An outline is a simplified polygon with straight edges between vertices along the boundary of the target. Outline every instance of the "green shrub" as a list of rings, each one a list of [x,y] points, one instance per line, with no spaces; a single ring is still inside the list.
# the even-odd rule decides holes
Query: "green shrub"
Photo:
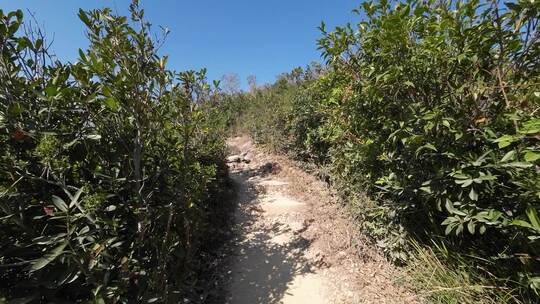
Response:
[[[130,6],[131,18],[113,15],[110,9],[79,12],[79,17],[87,27],[90,45],[87,51],[80,50],[78,63],[70,64],[51,62],[42,36],[35,40],[19,35],[23,19],[21,11],[0,14],[0,296],[23,303],[56,302],[128,303],[151,302],[176,302],[192,291],[197,281],[194,264],[200,249],[213,233],[210,224],[225,208],[219,198],[220,184],[225,175],[223,135],[211,113],[210,99],[214,93],[206,82],[204,71],[175,73],[166,69],[167,58],[158,55],[158,44],[151,39],[151,29],[136,1]]]
[[[475,1],[464,2],[424,3],[415,2],[399,4],[392,8],[390,4],[383,1],[379,3],[364,3],[363,8],[367,18],[360,23],[357,32],[348,26],[327,34],[320,41],[323,53],[330,61],[335,73],[345,73],[352,80],[341,88],[342,97],[336,105],[339,119],[326,124],[327,128],[340,130],[344,143],[333,147],[332,163],[341,172],[345,172],[345,180],[367,179],[375,191],[394,202],[394,208],[410,231],[440,232],[439,225],[443,226],[444,234],[457,236],[448,238],[470,248],[482,242],[482,254],[499,259],[499,265],[518,272],[514,279],[538,291],[538,217],[540,186],[538,163],[539,141],[537,137],[540,121],[535,114],[539,104],[538,92],[540,43],[529,36],[538,34],[527,25],[537,22],[539,4],[527,2],[512,3],[503,9],[494,4]]]

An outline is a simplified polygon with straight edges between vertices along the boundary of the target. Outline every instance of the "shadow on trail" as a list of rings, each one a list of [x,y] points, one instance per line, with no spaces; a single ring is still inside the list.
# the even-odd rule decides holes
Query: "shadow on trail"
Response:
[[[279,239],[288,231],[287,226],[277,221],[265,222],[261,226],[261,221],[257,221],[262,215],[262,210],[258,203],[258,194],[254,183],[248,179],[253,176],[261,176],[261,170],[241,170],[232,172],[231,176],[237,185],[238,193],[237,222],[239,226],[234,260],[231,266],[231,291],[226,304],[281,303],[283,298],[286,294],[289,286],[296,276],[311,272],[309,263],[303,256],[302,251],[310,245],[310,241],[298,235]]]

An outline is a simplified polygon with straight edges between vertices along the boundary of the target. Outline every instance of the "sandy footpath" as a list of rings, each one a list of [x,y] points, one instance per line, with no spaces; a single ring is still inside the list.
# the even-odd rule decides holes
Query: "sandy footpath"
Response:
[[[226,303],[233,304],[281,303],[285,304],[354,303],[418,303],[416,297],[395,283],[396,270],[360,236],[346,212],[342,209],[322,182],[298,169],[284,157],[266,153],[255,147],[247,137],[236,137],[227,141],[232,154],[228,159],[231,175],[238,188],[238,195],[233,255],[229,272],[229,292]]]

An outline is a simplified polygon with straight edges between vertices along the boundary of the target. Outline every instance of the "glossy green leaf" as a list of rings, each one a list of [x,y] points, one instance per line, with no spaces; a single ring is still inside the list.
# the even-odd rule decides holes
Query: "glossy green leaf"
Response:
[[[66,242],[65,242],[53,249],[47,253],[41,258],[34,261],[31,267],[31,271],[35,271],[39,270],[43,268],[52,262],[62,254],[63,254],[64,250],[68,243]]]
[[[52,195],[52,201],[55,206],[60,210],[63,212],[67,212],[68,210],[68,206],[64,201],[64,200],[57,196]]]
[[[538,152],[529,151],[525,153],[524,157],[525,161],[530,162],[534,162],[540,159],[540,153]]]

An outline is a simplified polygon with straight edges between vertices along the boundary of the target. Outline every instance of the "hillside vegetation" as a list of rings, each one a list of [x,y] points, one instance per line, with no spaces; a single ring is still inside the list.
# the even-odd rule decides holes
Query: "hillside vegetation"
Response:
[[[0,12],[0,303],[208,303],[220,296],[217,285],[208,285],[213,274],[208,259],[222,242],[231,211],[224,142],[230,132],[249,133],[257,143],[289,155],[317,174],[338,192],[360,227],[387,256],[407,272],[406,284],[434,303],[534,303],[540,301],[540,2],[519,0],[506,3],[482,0],[446,1],[366,1],[358,8],[359,23],[328,30],[323,22],[318,46],[326,62],[282,74],[274,84],[254,88],[249,92],[220,92],[219,82],[208,83],[205,70],[178,72],[167,69],[167,57],[159,54],[169,32],[156,33],[144,18],[144,12],[134,0],[127,16],[116,15],[109,8],[79,12],[79,18],[86,27],[89,45],[74,63],[61,62],[51,55],[43,32],[24,21],[22,11]]]
[[[417,286],[435,302],[449,303],[480,302],[537,302],[540,290],[540,86],[540,1],[524,1],[504,3],[481,1],[425,1],[391,2],[382,0],[363,3],[358,12],[361,20],[356,26],[348,25],[329,31],[321,24],[322,38],[317,42],[328,65],[322,67],[314,65],[282,75],[275,84],[248,93],[232,95],[220,106],[230,127],[240,132],[249,132],[257,142],[286,153],[314,168],[337,189],[358,219],[361,226],[396,263],[409,265]]]
[[[80,56],[76,63],[60,63],[49,56],[47,44],[40,30],[24,26],[22,11],[0,13],[0,302],[19,303],[141,303],[163,302],[177,303],[202,294],[198,287],[203,275],[201,253],[214,236],[226,208],[222,193],[225,188],[224,140],[212,117],[211,101],[217,91],[206,83],[205,72],[174,72],[166,68],[167,58],[156,54],[163,41],[151,39],[154,35],[135,0],[130,9],[131,17],[117,16],[108,9],[80,12],[79,17],[86,26],[89,39],[89,49],[79,51]]]

